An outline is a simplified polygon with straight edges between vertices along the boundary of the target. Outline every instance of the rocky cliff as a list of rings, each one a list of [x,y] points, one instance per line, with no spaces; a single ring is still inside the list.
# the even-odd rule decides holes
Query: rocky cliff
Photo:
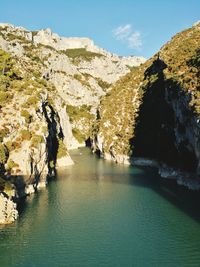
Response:
[[[21,27],[16,27],[9,24],[0,24],[0,127],[0,173],[1,177],[0,190],[0,223],[6,223],[11,222],[17,218],[16,200],[33,192],[46,185],[48,178],[55,175],[57,167],[62,167],[73,163],[68,153],[69,149],[77,148],[84,144],[91,135],[96,113],[100,100],[107,92],[111,84],[128,72],[133,66],[137,66],[144,62],[144,58],[138,57],[118,57],[94,45],[93,41],[87,38],[68,38],[60,37],[49,29],[31,32]]]
[[[115,84],[103,100],[98,111],[98,120],[94,131],[93,144],[93,149],[99,152],[103,157],[120,163],[129,164],[149,164],[158,168],[161,174],[165,177],[172,177],[177,178],[178,182],[186,185],[191,188],[199,188],[200,168],[200,72],[200,24],[196,23],[193,27],[175,35],[167,44],[163,46],[159,52],[145,63],[139,67],[134,69]]]

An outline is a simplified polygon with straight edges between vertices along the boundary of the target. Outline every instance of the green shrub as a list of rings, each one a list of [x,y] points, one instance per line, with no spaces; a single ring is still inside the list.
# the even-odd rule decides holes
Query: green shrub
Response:
[[[9,161],[8,159],[7,166],[7,170],[11,170],[16,167],[20,167],[19,166],[17,163],[10,159]]]
[[[4,146],[1,142],[0,145],[0,164],[5,164],[7,160],[8,156],[8,152],[6,146]]]
[[[7,127],[3,127],[5,128],[0,129],[0,142],[2,142],[4,138],[5,137],[6,137],[9,132],[9,129]]]
[[[9,93],[4,91],[0,91],[0,104],[3,104],[11,99],[12,99],[12,95]]]
[[[39,89],[41,88],[40,84],[35,82],[36,81],[27,81],[23,84],[24,92],[27,95],[31,95],[22,106],[25,108],[27,108],[32,107],[30,106],[36,107],[37,104],[39,100],[39,95],[37,91],[38,87]]]
[[[47,81],[45,79],[41,79],[37,81],[40,82],[38,83],[45,87],[47,87]]]
[[[34,88],[30,87],[28,87],[26,88],[24,93],[27,95],[32,95],[34,91]],[[30,104],[26,102],[26,106],[28,107],[29,105]]]
[[[30,140],[31,138],[31,134],[28,130],[22,129],[20,132],[22,141],[25,140]]]
[[[49,164],[49,165],[52,170],[55,166],[54,161],[52,159]]]
[[[14,148],[12,141],[8,141],[5,143],[6,149],[7,147],[8,152],[11,152]]]
[[[105,90],[106,89],[107,89],[112,85],[107,82],[102,80],[103,79],[97,78],[97,82],[100,87]]]
[[[66,111],[69,116],[71,122],[76,121],[74,120],[78,120],[82,118],[93,119],[94,117],[94,115],[90,113],[91,108],[92,107],[87,105],[77,106],[67,105],[66,107]]]
[[[28,123],[30,123],[32,119],[32,115],[26,110],[22,110],[21,112],[21,116],[25,118],[26,123],[30,124]]]
[[[72,132],[74,136],[77,140],[79,143],[83,143],[85,141],[85,137],[81,132],[79,129],[75,128],[74,129],[73,127]]]
[[[13,190],[13,185],[10,181],[6,181],[4,187],[4,191],[9,197],[13,197],[15,193],[14,188]]]
[[[13,34],[14,33],[7,33],[7,39],[10,41],[17,40],[23,43],[28,43],[29,42],[25,37]]]
[[[0,90],[2,91],[6,91],[8,88],[10,84],[10,78],[8,76],[4,75],[0,75]]]
[[[189,66],[193,66],[199,69],[200,67],[200,49],[199,47],[196,51],[195,55],[193,55],[193,57],[189,60],[187,61],[189,62],[187,62]]]
[[[78,74],[74,74],[73,78],[74,76],[74,80],[75,79],[80,82],[83,86],[91,88],[89,81],[88,82],[89,77],[90,76],[88,76],[84,74],[85,75]]]
[[[10,73],[11,70],[13,65],[13,61],[8,53],[4,51],[1,48],[0,51],[0,74],[7,74],[9,76],[13,73]]]
[[[28,98],[26,102],[26,104],[28,107],[33,106],[31,107],[36,107],[37,104],[39,100],[37,96],[32,96]]]
[[[34,134],[31,139],[31,143],[33,147],[37,148],[39,144],[44,143],[44,139],[43,136]]]
[[[65,145],[61,139],[59,141],[58,148],[57,157],[58,159],[63,157],[67,155],[67,150]]]
[[[39,58],[40,57],[34,54],[33,55],[33,51],[30,52],[27,52],[26,55],[28,57],[33,61],[37,62],[38,63],[42,63],[41,59]]]
[[[84,48],[75,48],[77,49],[72,49],[62,50],[61,53],[63,53],[69,57],[69,58],[76,59],[82,59],[86,61],[90,61],[96,57],[100,57],[104,56],[102,54],[89,51],[88,51]]]

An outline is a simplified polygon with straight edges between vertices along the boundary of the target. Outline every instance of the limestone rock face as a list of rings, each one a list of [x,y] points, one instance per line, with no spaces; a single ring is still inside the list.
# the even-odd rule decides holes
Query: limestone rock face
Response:
[[[0,193],[0,224],[8,224],[14,222],[17,218],[18,216],[18,212],[16,207],[16,203],[15,203],[4,194],[2,193]]]
[[[32,109],[32,120],[34,117],[35,121],[29,125],[29,130],[25,129],[21,131],[26,133],[33,131],[36,124],[40,123],[41,128],[37,129],[37,133],[32,138],[32,142],[28,140],[21,140],[21,146],[16,150],[10,151],[7,166],[9,163],[9,161],[15,162],[16,167],[12,167],[12,175],[23,175],[25,178],[25,182],[33,184],[36,188],[39,182],[46,182],[47,176],[52,174],[53,170],[49,165],[50,161],[54,161],[56,165],[56,156],[54,151],[58,148],[55,148],[57,140],[62,133],[63,142],[67,144],[67,134],[71,133],[66,122],[70,122],[64,120],[67,116],[66,111],[61,112],[62,116],[61,118],[55,112],[47,103],[41,103],[40,111],[39,108],[36,113]],[[17,132],[16,135],[13,134],[5,139],[5,142],[8,142],[19,137]],[[73,163],[73,162],[68,154],[65,158],[65,166]],[[42,132],[42,129],[46,129],[46,133]],[[34,137],[36,141],[33,141]]]
[[[68,156],[64,156],[66,157],[59,158],[57,161],[57,167],[66,167],[68,165],[73,165],[74,163],[70,157]]]
[[[39,44],[48,45],[56,49],[57,50],[63,50],[77,48],[88,48],[94,46],[94,42],[91,39],[87,38],[71,38],[61,37],[58,35],[52,32],[51,29],[44,29],[46,30],[41,30],[35,33],[33,37],[33,41],[35,44]]]

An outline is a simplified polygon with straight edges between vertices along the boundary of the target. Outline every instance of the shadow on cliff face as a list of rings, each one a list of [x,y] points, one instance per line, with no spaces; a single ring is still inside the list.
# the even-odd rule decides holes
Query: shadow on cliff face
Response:
[[[159,162],[165,162],[170,166],[194,173],[196,173],[198,161],[194,149],[194,143],[192,143],[194,136],[195,118],[193,112],[189,106],[190,96],[183,91],[180,85],[175,79],[170,79],[166,80],[163,71],[167,66],[161,59],[157,58],[150,67],[145,71],[144,79],[148,81],[143,97],[143,101],[140,107],[139,114],[137,119],[134,138],[130,139],[130,143],[132,147],[134,157],[138,157],[155,159]],[[192,191],[183,186],[178,185],[175,180],[165,179],[161,178],[156,172],[151,176],[150,183],[148,178],[137,175],[133,177],[133,184],[137,186],[149,187],[197,221],[200,222],[200,191]],[[151,172],[155,172],[150,168],[144,168]],[[187,133],[190,128],[190,134]]]
[[[171,166],[179,168],[188,171],[195,172],[198,164],[193,145],[188,138],[187,130],[186,128],[190,129],[192,136],[193,126],[193,120],[192,122],[193,115],[189,105],[190,97],[183,91],[178,83],[174,80],[165,80],[163,71],[167,66],[161,59],[157,58],[150,67],[146,70],[144,79],[148,81],[145,91],[137,120],[134,138],[130,140],[130,143],[133,148],[133,156],[136,157],[152,158],[166,163]]]
[[[59,117],[56,113],[53,108],[48,102],[44,102],[42,105],[42,108],[44,116],[45,116],[48,127],[48,132],[46,148],[47,150],[47,158],[49,173],[50,177],[55,175],[56,173],[56,169],[55,169],[57,158],[58,151],[59,145],[59,139],[62,139],[62,141],[64,137],[61,125],[58,130],[58,125]]]

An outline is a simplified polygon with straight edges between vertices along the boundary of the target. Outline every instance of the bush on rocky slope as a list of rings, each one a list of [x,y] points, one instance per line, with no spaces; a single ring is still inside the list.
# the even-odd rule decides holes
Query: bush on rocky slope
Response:
[[[89,51],[88,51],[84,48],[73,48],[75,49],[71,49],[63,50],[60,52],[66,55],[73,60],[73,61],[78,62],[81,60],[90,61],[96,57],[100,57],[104,56],[102,54]]]

